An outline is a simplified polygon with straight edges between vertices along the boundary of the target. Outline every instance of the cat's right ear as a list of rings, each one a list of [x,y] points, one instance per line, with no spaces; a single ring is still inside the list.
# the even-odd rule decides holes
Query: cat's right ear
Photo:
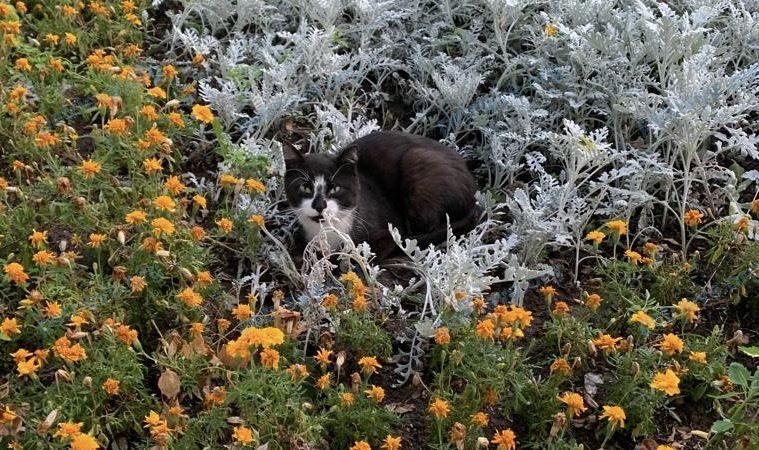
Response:
[[[297,164],[303,161],[303,154],[295,147],[290,144],[286,143],[283,146],[283,153],[286,166],[289,166]]]

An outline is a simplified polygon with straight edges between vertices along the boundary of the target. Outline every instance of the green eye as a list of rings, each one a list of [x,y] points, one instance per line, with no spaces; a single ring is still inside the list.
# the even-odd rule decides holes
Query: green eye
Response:
[[[329,190],[329,194],[334,194],[338,193],[342,190],[340,186],[334,186]]]
[[[299,192],[305,194],[309,194],[309,196],[312,192],[312,191],[311,187],[305,184],[301,184],[299,188]]]

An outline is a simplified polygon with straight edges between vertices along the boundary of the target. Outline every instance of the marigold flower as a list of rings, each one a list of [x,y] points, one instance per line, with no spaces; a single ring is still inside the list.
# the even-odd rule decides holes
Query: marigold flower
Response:
[[[606,223],[605,226],[613,232],[618,236],[625,235],[627,234],[627,222],[620,220],[613,220]]]
[[[71,446],[71,450],[96,450],[100,448],[98,441],[92,436],[87,434],[79,434],[74,437],[70,444]]]
[[[214,279],[210,272],[208,271],[199,271],[197,274],[197,283],[202,286],[206,286],[211,284],[212,283]]]
[[[593,241],[593,243],[597,246],[601,244],[606,236],[606,234],[598,230],[594,230],[587,233],[584,239],[589,241]]]
[[[226,218],[222,218],[215,221],[218,227],[222,230],[224,234],[228,234],[232,231],[233,227],[233,223],[230,219]]]
[[[588,294],[588,295],[585,300],[585,306],[589,308],[590,309],[595,310],[600,306],[602,301],[603,301],[602,297],[600,295],[593,293],[595,294]]]
[[[623,339],[620,337],[613,338],[613,337],[607,334],[603,334],[599,332],[597,338],[593,340],[593,344],[598,348],[602,350],[606,353],[612,353],[616,351],[618,343]]]
[[[130,346],[134,344],[138,339],[138,331],[133,329],[127,325],[121,324],[116,327],[115,331],[115,335],[118,340],[125,344]]]
[[[185,123],[183,119],[181,114],[176,112],[173,112],[168,114],[168,120],[174,125],[180,128],[184,128],[185,127]]]
[[[55,437],[64,438],[69,438],[74,437],[81,434],[81,428],[83,427],[83,423],[62,422],[58,424],[58,429],[54,435]]]
[[[167,196],[164,195],[156,197],[153,201],[153,205],[157,208],[161,210],[168,211],[174,211],[176,204],[173,199]]]
[[[247,220],[251,223],[255,225],[259,228],[264,228],[265,224],[264,218],[262,215],[254,214],[256,215],[251,215],[251,217]]]
[[[158,129],[157,125],[153,123],[153,125],[145,134],[145,139],[149,142],[158,145],[169,143],[171,142],[166,135]]]
[[[63,336],[55,341],[53,347],[53,351],[56,356],[68,362],[78,362],[86,359],[87,357],[85,350],[80,344],[72,344],[66,336]]]
[[[336,294],[330,293],[325,296],[322,300],[321,304],[326,308],[332,308],[336,307],[338,303],[338,298]]]
[[[190,234],[195,241],[200,241],[204,239],[206,235],[206,233],[204,229],[200,226],[195,226],[191,227]]]
[[[249,304],[240,303],[232,310],[232,314],[234,315],[237,320],[241,321],[249,319],[252,317],[252,310]]]
[[[624,254],[632,263],[637,265],[641,262],[643,258],[641,254],[635,251],[627,249]]]
[[[21,285],[25,283],[29,280],[29,276],[24,271],[24,266],[18,263],[8,263],[3,266],[3,270],[8,278],[17,285]]]
[[[35,373],[39,370],[40,366],[34,359],[29,359],[31,360],[17,362],[17,370],[19,377],[28,376],[32,377],[36,376]]]
[[[292,378],[294,382],[299,381],[305,379],[308,375],[308,370],[306,366],[302,364],[292,364],[284,371],[289,374]]]
[[[105,234],[95,233],[91,233],[89,236],[89,241],[88,245],[92,248],[101,248],[107,237]]]
[[[316,382],[316,387],[320,389],[321,390],[325,390],[329,387],[330,383],[331,373],[327,373],[319,378]]]
[[[133,293],[138,293],[143,291],[147,285],[146,281],[145,281],[144,277],[135,275],[131,277],[130,282],[130,288]]]
[[[562,301],[558,301],[555,305],[553,311],[552,311],[554,315],[559,316],[565,316],[569,314],[570,312],[570,308],[569,306],[566,302]]]
[[[481,412],[477,412],[471,416],[471,423],[475,426],[481,428],[485,428],[488,426],[489,418],[488,414]]]
[[[684,317],[687,321],[691,323],[697,320],[700,310],[699,306],[695,303],[683,297],[675,306],[679,316]]]
[[[450,336],[449,329],[443,326],[436,329],[435,332],[435,342],[439,345],[446,345],[450,343]]]
[[[262,193],[266,191],[266,188],[264,184],[258,180],[254,179],[247,179],[246,183],[246,187],[253,192]]]
[[[695,352],[691,351],[690,354],[689,359],[699,364],[706,364],[707,362],[707,356],[706,352]]]
[[[342,405],[347,406],[351,406],[353,405],[355,401],[355,395],[349,392],[344,392],[340,394],[340,400]]]
[[[166,93],[162,88],[158,87],[154,87],[146,91],[149,96],[161,99],[165,99],[167,98],[167,94]]]
[[[32,67],[27,58],[20,58],[15,61],[15,68],[18,70],[27,72],[32,70]]]
[[[118,395],[120,388],[120,381],[110,378],[109,378],[102,383],[102,389],[108,394],[112,396]]]
[[[568,411],[568,416],[572,417],[578,412],[583,413],[588,409],[584,404],[583,397],[579,394],[571,392],[565,392],[559,397],[556,398],[561,402],[567,405]]]
[[[351,446],[349,450],[371,450],[371,446],[365,441],[356,441],[353,446]]]
[[[539,288],[539,293],[545,298],[550,301],[557,293],[557,291],[553,286],[547,285]]]
[[[214,116],[211,110],[208,106],[195,104],[192,108],[192,114],[197,120],[207,124],[213,122]]]
[[[1,333],[7,336],[11,336],[15,334],[21,334],[21,327],[18,323],[16,318],[6,318],[0,324],[0,333]]]
[[[367,394],[367,397],[373,400],[378,403],[381,403],[385,397],[385,392],[383,388],[375,385],[371,385],[370,389],[364,391],[365,394]]]
[[[40,250],[34,254],[32,258],[35,263],[40,266],[44,266],[52,264],[55,260],[56,257],[54,253],[44,250]]]
[[[648,242],[644,244],[644,253],[650,257],[654,256],[658,250],[658,246],[652,242]]]
[[[552,373],[556,372],[566,376],[567,375],[571,374],[571,367],[566,358],[562,357],[557,359],[550,365],[550,372]]]
[[[672,447],[667,445],[658,445],[656,448],[656,450],[676,450]]]
[[[630,319],[630,323],[638,323],[647,328],[651,330],[655,328],[655,320],[643,310],[640,310],[633,313]]]
[[[698,210],[692,209],[685,212],[683,218],[685,224],[690,227],[697,227],[703,220],[704,214]]]
[[[352,303],[352,307],[354,311],[359,312],[365,311],[367,307],[368,304],[365,297],[363,295],[359,295],[354,298],[354,299]]]
[[[490,443],[496,444],[498,450],[514,450],[516,447],[516,434],[510,429],[500,431],[496,431]]]
[[[246,446],[251,444],[255,441],[252,430],[244,426],[238,426],[233,429],[233,437],[235,441],[241,444]]]
[[[547,23],[544,27],[544,34],[548,37],[554,37],[557,35],[558,31],[558,27],[552,23]]]
[[[450,407],[447,401],[443,400],[439,398],[435,398],[428,406],[428,410],[435,418],[439,420],[447,417],[450,411]]]
[[[273,369],[278,369],[279,359],[279,352],[273,349],[268,348],[262,350],[260,354],[261,364],[265,367]]]
[[[130,212],[125,215],[125,221],[129,224],[135,225],[143,222],[147,219],[147,215],[144,211],[138,210]]]
[[[402,438],[400,437],[393,437],[392,435],[388,435],[384,440],[381,449],[384,450],[400,450],[401,446]]]
[[[118,118],[110,119],[108,123],[105,124],[103,128],[107,133],[112,134],[117,136],[121,136],[125,134],[128,130],[128,124],[126,120]]]
[[[6,405],[4,411],[0,411],[0,423],[7,424],[15,420],[18,416],[10,407]]]
[[[370,356],[366,357],[361,357],[358,363],[362,368],[365,375],[370,376],[375,373],[376,369],[380,369],[382,367],[377,360],[376,357]]]
[[[187,287],[175,296],[178,298],[187,306],[191,308],[197,307],[201,304],[203,300],[202,296],[191,288]]]
[[[650,385],[651,388],[665,392],[669,396],[673,396],[680,393],[679,384],[680,380],[676,373],[670,369],[666,369],[664,373],[659,372],[654,375],[654,378]]]
[[[475,328],[475,331],[478,337],[488,340],[494,340],[495,332],[495,325],[492,319],[485,319],[478,322]]]
[[[45,305],[44,313],[47,318],[55,318],[60,316],[62,312],[62,308],[58,302],[46,302],[46,307]]]
[[[744,215],[738,219],[735,224],[736,225],[736,229],[737,231],[742,233],[747,231],[750,221],[748,216]]]
[[[659,345],[660,350],[669,356],[672,356],[676,353],[681,353],[684,348],[684,344],[682,340],[677,336],[671,333],[667,333],[663,338]]]
[[[280,329],[273,327],[258,328],[254,327],[249,327],[242,331],[240,339],[245,340],[249,345],[260,346],[264,348],[268,348],[272,346],[282,344],[284,341],[284,334]]]
[[[613,428],[624,428],[624,421],[626,418],[625,412],[622,407],[609,405],[604,405],[603,410],[604,412],[600,415],[600,419],[607,419],[610,423]]]
[[[206,209],[207,205],[207,201],[205,197],[201,195],[194,195],[192,199],[193,203],[194,203],[199,207],[203,209]]]
[[[317,353],[317,354],[314,358],[320,365],[324,369],[330,362],[330,357],[333,352],[332,350],[322,349],[320,348]]]

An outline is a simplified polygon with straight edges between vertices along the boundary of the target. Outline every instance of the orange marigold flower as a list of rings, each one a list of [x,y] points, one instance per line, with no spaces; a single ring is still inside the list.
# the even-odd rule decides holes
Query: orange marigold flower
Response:
[[[320,348],[317,353],[317,354],[314,358],[320,365],[324,369],[330,362],[330,357],[333,352],[332,350],[322,349]]]
[[[544,34],[548,37],[555,37],[558,33],[558,28],[555,24],[551,23],[547,23],[544,27]]]
[[[192,288],[187,287],[175,296],[178,298],[187,306],[191,308],[198,307],[202,303],[203,299],[201,295],[192,290]]]
[[[222,218],[215,221],[215,222],[220,229],[221,229],[224,234],[228,234],[232,231],[233,227],[233,223],[230,219],[226,218]]]
[[[351,446],[349,450],[371,450],[371,446],[365,441],[356,441],[353,446]]]
[[[633,313],[630,320],[631,323],[638,323],[645,327],[649,329],[655,329],[655,320],[643,310],[640,310]]]
[[[351,406],[353,405],[355,401],[355,397],[353,393],[348,392],[344,392],[340,394],[341,405],[342,404],[346,406]]]
[[[571,417],[578,413],[586,412],[587,408],[584,404],[583,397],[579,394],[572,392],[566,392],[556,399],[567,405],[568,411],[568,415]]]
[[[354,311],[361,312],[366,310],[368,304],[365,297],[362,295],[357,295],[354,299],[352,303],[352,307]]]
[[[185,123],[183,119],[181,114],[176,112],[173,112],[168,114],[168,120],[174,125],[180,128],[184,128],[185,127]]]
[[[213,282],[214,278],[213,277],[209,271],[201,271],[197,273],[197,283],[200,285],[204,286],[209,285]]]
[[[192,199],[192,200],[197,206],[201,208],[206,209],[207,205],[207,201],[205,197],[201,195],[194,195]]]
[[[128,128],[128,124],[126,120],[118,118],[109,120],[103,128],[108,133],[119,136],[123,135],[127,132]]]
[[[358,362],[359,366],[361,366],[363,371],[365,375],[369,376],[375,373],[376,369],[380,369],[382,367],[377,360],[377,358],[372,356],[362,357]]]
[[[614,220],[606,223],[605,226],[619,236],[627,234],[627,222],[620,220]]]
[[[115,330],[115,334],[118,340],[128,345],[133,345],[138,339],[138,331],[133,329],[127,325],[122,324],[117,326]]]
[[[83,423],[62,422],[58,424],[58,429],[54,435],[55,437],[64,438],[71,438],[81,434],[81,428],[83,427]]]
[[[125,215],[125,221],[130,224],[135,225],[144,222],[147,218],[147,214],[143,211],[139,210],[135,210]]]
[[[146,281],[145,281],[144,277],[135,275],[131,277],[130,282],[131,292],[138,293],[143,291],[147,285]]]
[[[475,329],[477,336],[483,339],[490,340],[494,340],[495,330],[495,326],[494,322],[490,319],[486,319],[478,322]]]
[[[698,320],[698,315],[700,311],[699,306],[695,303],[683,297],[675,306],[679,316],[684,317],[687,321],[691,323]]]
[[[683,219],[686,225],[690,227],[697,227],[703,220],[704,214],[698,210],[692,209],[685,212]]]
[[[195,226],[191,227],[190,233],[192,237],[195,241],[200,241],[204,239],[206,235],[206,233],[204,229],[200,226]]]
[[[175,211],[176,203],[168,196],[163,195],[156,197],[153,201],[153,205],[157,208],[161,210],[168,211]]]
[[[57,302],[46,302],[46,307],[45,305],[44,313],[47,318],[57,318],[62,314],[62,310],[61,305]]]
[[[153,228],[153,232],[156,236],[160,236],[162,234],[173,235],[175,231],[175,227],[173,223],[169,220],[163,217],[159,217],[150,222]]]
[[[624,428],[624,422],[626,418],[625,412],[622,407],[609,405],[604,405],[603,410],[604,412],[600,415],[600,419],[604,419],[608,420],[613,428]]]
[[[316,382],[316,387],[320,389],[321,390],[325,390],[329,387],[330,383],[331,373],[327,373],[319,378]]]
[[[55,254],[51,252],[44,250],[40,250],[34,254],[32,258],[35,263],[40,266],[44,266],[52,264],[55,260]]]
[[[562,357],[557,359],[550,365],[550,372],[553,373],[557,372],[565,376],[571,374],[571,367],[566,358]]]
[[[29,275],[25,273],[24,268],[21,264],[15,262],[4,264],[4,271],[7,277],[14,283],[18,285],[24,284],[29,279]]]
[[[588,295],[585,300],[585,304],[589,309],[596,310],[600,305],[603,300],[601,296],[597,294],[593,293],[595,294],[588,294]]]
[[[553,298],[557,293],[557,291],[553,286],[547,285],[539,288],[539,293],[545,298],[549,300]]]
[[[435,418],[439,420],[447,417],[450,411],[450,407],[447,401],[443,400],[439,398],[435,398],[428,406],[428,410]]]
[[[268,348],[262,350],[260,354],[261,364],[265,367],[273,369],[278,369],[279,359],[279,352],[273,349]]]
[[[252,316],[252,310],[250,305],[242,303],[236,306],[232,311],[233,315],[240,321],[250,319]]]
[[[667,333],[663,338],[659,345],[660,350],[669,356],[672,356],[676,353],[681,353],[684,348],[684,344],[682,340],[677,336],[671,333]]]
[[[554,315],[559,316],[565,316],[569,314],[570,312],[570,308],[568,304],[563,301],[559,301],[555,303],[555,305],[553,311],[552,311]]]
[[[93,248],[101,248],[103,243],[106,241],[107,237],[105,234],[95,233],[91,233],[89,236],[89,241],[88,246],[92,247]]]
[[[246,446],[252,444],[255,440],[253,433],[251,429],[244,426],[238,426],[233,429],[233,437],[235,441],[241,444]]]
[[[490,443],[496,444],[498,450],[514,450],[516,447],[516,435],[511,429],[507,429],[502,431],[496,431]]]
[[[378,403],[381,403],[385,397],[385,392],[383,388],[375,385],[371,385],[370,389],[364,391],[365,394],[367,394],[367,397],[373,400]]]
[[[108,394],[112,396],[118,395],[120,387],[120,381],[115,379],[109,378],[102,383],[102,389]]]
[[[21,327],[18,323],[16,318],[6,318],[0,324],[0,332],[6,336],[10,336],[16,334],[21,334]]]
[[[249,222],[256,225],[259,228],[264,228],[265,222],[264,223],[264,218],[262,215],[254,214],[248,219]]]
[[[85,160],[87,161],[83,161],[79,168],[85,178],[91,178],[100,172],[102,168],[100,164],[94,161],[90,160]]]
[[[32,245],[36,248],[40,248],[46,244],[48,236],[48,231],[38,231],[34,228],[31,235],[28,238]]]
[[[149,120],[154,121],[158,118],[158,114],[154,106],[152,105],[144,105],[140,110],[140,114],[142,115]]]
[[[436,329],[435,332],[435,342],[439,345],[446,345],[450,343],[450,333],[448,328],[443,326]]]
[[[266,191],[266,188],[264,184],[259,181],[255,179],[248,179],[246,182],[246,187],[250,190],[258,193],[262,193]]]
[[[15,61],[15,68],[18,70],[27,72],[32,70],[32,67],[27,58],[20,58]]]
[[[157,98],[164,99],[168,98],[166,93],[162,88],[158,87],[154,87],[152,88],[147,90],[147,95]]]
[[[707,362],[707,356],[706,352],[695,352],[691,351],[690,354],[689,359],[699,364],[706,364]]]
[[[197,120],[207,124],[213,122],[214,116],[211,110],[208,106],[195,104],[192,108],[192,114]]]
[[[488,414],[481,412],[477,412],[471,416],[471,423],[475,426],[481,428],[485,428],[488,426],[489,418]]]
[[[643,258],[641,254],[635,251],[627,249],[624,254],[632,263],[637,265],[641,262]]]
[[[322,300],[321,304],[326,308],[332,308],[336,307],[338,303],[338,298],[336,294],[330,293],[325,296]]]
[[[670,369],[666,369],[664,373],[659,372],[655,374],[654,378],[650,385],[651,388],[665,392],[669,396],[673,396],[680,393],[679,384],[680,380],[676,373]]]
[[[384,440],[380,450],[400,450],[401,446],[402,438],[400,437],[393,437],[392,435],[388,435]]]
[[[302,364],[293,364],[284,371],[292,377],[293,381],[298,381],[304,379],[308,376],[308,370],[306,366]]]
[[[620,337],[614,338],[607,334],[603,334],[599,332],[597,338],[593,340],[593,344],[600,349],[606,353],[612,353],[616,351],[618,343],[623,339]]]

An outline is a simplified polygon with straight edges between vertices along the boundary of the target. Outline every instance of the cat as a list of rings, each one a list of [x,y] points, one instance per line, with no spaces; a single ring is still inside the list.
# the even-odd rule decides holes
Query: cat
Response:
[[[337,230],[350,236],[354,242],[367,242],[379,258],[389,257],[398,250],[388,230],[388,223],[394,224],[403,238],[416,239],[420,246],[441,243],[447,236],[447,216],[454,234],[464,233],[475,227],[479,214],[475,199],[476,183],[463,158],[455,151],[432,139],[397,131],[378,131],[358,139],[333,155],[319,154],[303,154],[291,146],[285,152],[285,189],[288,202],[294,210],[301,227],[302,239],[310,242],[327,222]],[[327,232],[328,243],[334,248],[340,240],[336,234]]]

